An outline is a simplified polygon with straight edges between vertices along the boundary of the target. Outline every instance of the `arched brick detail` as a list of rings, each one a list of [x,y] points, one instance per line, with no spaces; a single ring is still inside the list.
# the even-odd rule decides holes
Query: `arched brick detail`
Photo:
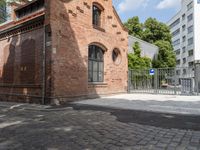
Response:
[[[97,7],[102,11],[104,11],[104,7],[99,3],[97,2],[93,2],[93,6],[94,5]]]
[[[105,53],[107,50],[108,50],[106,46],[99,42],[93,42],[88,45],[90,46],[91,45],[95,45],[100,47],[101,49],[102,47],[102,51],[103,49]]]

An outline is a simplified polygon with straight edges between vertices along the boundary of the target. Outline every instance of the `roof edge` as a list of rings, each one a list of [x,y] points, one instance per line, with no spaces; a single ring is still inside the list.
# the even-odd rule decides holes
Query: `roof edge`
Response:
[[[147,44],[159,49],[159,47],[155,45],[143,40],[138,38],[131,35],[128,35],[128,38],[132,38]]]
[[[114,6],[113,7],[112,5],[114,14],[117,18],[117,19],[119,22],[124,31],[128,32],[128,30],[123,24]]]

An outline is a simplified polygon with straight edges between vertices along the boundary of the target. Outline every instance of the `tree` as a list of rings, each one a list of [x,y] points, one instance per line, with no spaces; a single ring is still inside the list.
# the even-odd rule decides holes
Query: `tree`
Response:
[[[135,17],[128,19],[128,21],[124,24],[127,29],[128,29],[129,33],[129,35],[136,36],[134,37],[141,38],[143,30],[143,26],[141,22],[140,24],[139,18],[140,17],[136,16]]]
[[[155,43],[156,41],[161,40],[167,41],[171,43],[171,38],[172,38],[169,27],[165,24],[161,22],[159,22],[154,18],[149,18],[145,21],[144,26],[144,30],[142,35],[142,39],[150,43]]]
[[[175,67],[176,63],[176,57],[174,51],[173,53],[173,48],[170,42],[162,40],[160,40],[156,42],[155,45],[159,47],[159,49],[158,58],[152,62],[153,66],[153,67],[158,68],[168,68]]]
[[[0,0],[0,24],[6,21],[7,21],[7,17],[11,14],[8,14],[7,9],[7,5],[9,5],[11,3],[17,3],[21,1],[25,2],[24,1],[26,0]]]
[[[153,60],[152,63],[153,67],[157,68],[174,67],[175,67],[176,63],[176,59],[173,49],[171,41],[172,36],[171,35],[169,27],[165,24],[156,20],[155,18],[148,18],[142,25],[139,21],[139,18],[137,17],[133,17],[126,22],[125,25],[128,29],[130,34],[150,43],[157,45],[159,48],[158,58],[157,60]],[[133,59],[133,57],[132,57],[128,59]],[[139,63],[141,63],[140,60]]]
[[[6,1],[4,0],[0,0],[0,23],[2,23],[6,21],[6,15],[7,17],[6,10]]]
[[[141,50],[138,42],[135,42],[133,46],[134,52],[129,54],[128,55],[128,65],[130,69],[141,69],[150,68],[151,66],[151,59],[147,57],[141,57]]]

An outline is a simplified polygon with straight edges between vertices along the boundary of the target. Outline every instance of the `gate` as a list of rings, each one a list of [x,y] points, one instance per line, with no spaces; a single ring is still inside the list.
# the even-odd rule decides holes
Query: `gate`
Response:
[[[149,69],[141,69],[129,70],[129,92],[132,93],[142,93],[161,94],[182,95],[198,95],[198,91],[196,87],[195,80],[195,70],[193,67],[189,68],[190,67],[186,68],[187,67],[183,68],[169,68]]]

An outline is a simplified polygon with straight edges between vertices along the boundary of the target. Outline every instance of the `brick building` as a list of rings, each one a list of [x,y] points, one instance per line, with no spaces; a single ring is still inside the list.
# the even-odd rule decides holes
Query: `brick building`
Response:
[[[127,70],[128,34],[120,20],[112,4],[112,0],[35,0],[28,2],[23,1],[24,2],[11,4],[12,10],[11,19],[12,20],[0,26],[0,96],[1,100],[15,101],[17,100],[25,102],[44,103],[52,102],[55,100],[62,102],[72,100],[77,98],[96,97],[100,95],[127,92]]]

